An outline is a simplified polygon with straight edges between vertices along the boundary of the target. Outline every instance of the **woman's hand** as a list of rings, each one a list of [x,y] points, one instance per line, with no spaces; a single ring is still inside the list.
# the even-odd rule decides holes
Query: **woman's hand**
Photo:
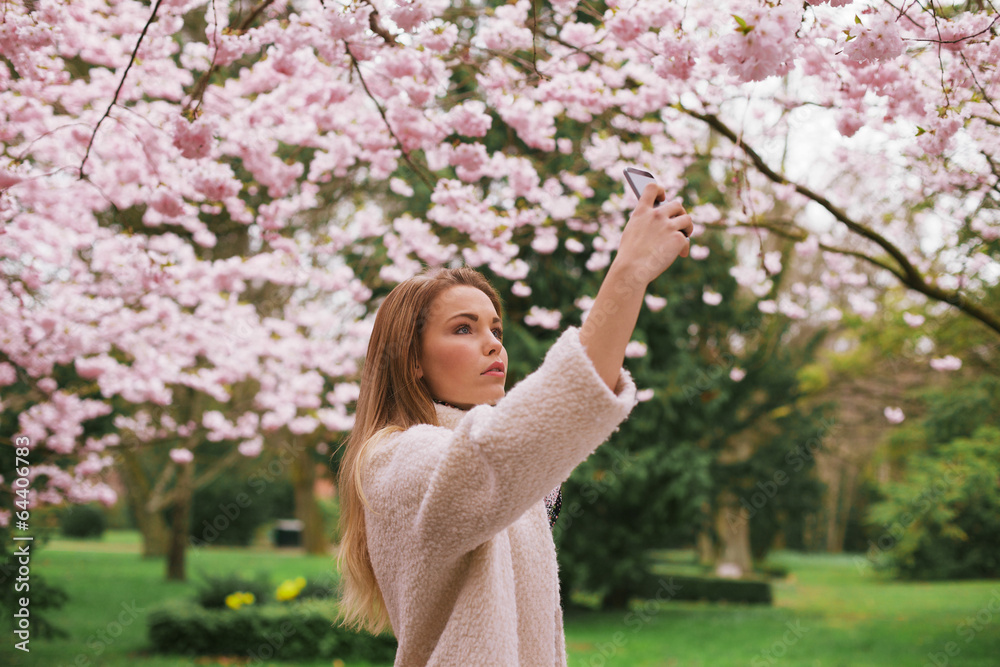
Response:
[[[597,371],[608,387],[614,392],[624,358],[624,351],[633,333],[648,285],[672,264],[678,256],[687,256],[693,223],[679,202],[671,202],[654,209],[653,204],[666,196],[663,188],[651,182],[645,189],[623,232],[618,251],[603,281],[593,306],[580,331],[580,340]]]
[[[665,190],[655,183],[649,183],[646,187],[623,232],[613,265],[624,274],[627,281],[644,289],[670,266],[678,256],[687,257],[690,245],[689,238],[693,228],[693,222],[679,201],[668,202],[654,209],[654,202],[665,200]]]

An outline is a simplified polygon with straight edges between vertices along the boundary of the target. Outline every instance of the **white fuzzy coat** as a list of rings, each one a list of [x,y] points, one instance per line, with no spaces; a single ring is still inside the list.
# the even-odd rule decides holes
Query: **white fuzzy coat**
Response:
[[[373,566],[399,644],[394,667],[564,667],[567,663],[555,548],[543,499],[616,430],[635,404],[635,384],[623,368],[614,394],[602,381],[579,341],[579,329],[570,328],[551,346],[541,367],[510,390],[495,406],[481,405],[467,411],[436,405],[440,426],[418,425],[384,438],[372,455],[363,489],[372,509],[366,509],[367,540]]]

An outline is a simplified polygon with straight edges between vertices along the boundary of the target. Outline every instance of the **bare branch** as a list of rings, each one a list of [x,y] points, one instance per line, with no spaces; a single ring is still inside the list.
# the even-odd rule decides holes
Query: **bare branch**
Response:
[[[84,179],[84,167],[86,163],[100,127],[104,120],[109,117],[111,110],[116,104],[130,70],[136,59],[138,51],[149,28],[154,21],[162,0],[157,0],[148,19],[141,32],[113,97],[107,108],[95,127],[89,142],[79,169],[79,178]]]
[[[765,229],[787,239],[799,242],[808,239],[808,234],[797,227],[793,228],[759,220],[752,223],[737,223],[733,225],[728,225],[713,223],[705,224],[706,227],[718,229],[726,229],[730,227],[757,228]],[[819,248],[826,252],[851,256],[888,271],[900,280],[904,281],[905,276],[899,272],[899,269],[888,264],[863,252],[820,243]]]
[[[429,177],[414,163],[405,147],[394,131],[390,123],[384,110],[371,92],[365,81],[358,62],[348,47],[348,53],[351,59],[353,67],[357,73],[360,81],[366,93],[375,104],[390,134],[396,142],[399,147],[404,159],[407,163],[430,190],[433,190],[433,185]]]
[[[213,57],[210,66],[199,79],[195,86],[190,98],[184,107],[184,111],[188,113],[193,103],[195,115],[200,107],[202,100],[212,76],[217,68],[216,60],[218,53],[218,43],[213,53]],[[240,24],[236,31],[239,35],[245,33],[260,14],[276,0],[262,0]]]

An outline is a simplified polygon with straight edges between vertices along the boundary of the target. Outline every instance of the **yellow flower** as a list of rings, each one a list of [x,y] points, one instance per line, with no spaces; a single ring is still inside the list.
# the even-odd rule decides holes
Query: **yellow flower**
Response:
[[[238,591],[227,596],[225,600],[226,605],[232,609],[236,610],[245,605],[252,605],[255,601],[255,596],[251,593]]]
[[[287,601],[296,598],[306,584],[306,580],[300,576],[293,580],[287,580],[278,586],[276,593],[276,598],[281,601]]]

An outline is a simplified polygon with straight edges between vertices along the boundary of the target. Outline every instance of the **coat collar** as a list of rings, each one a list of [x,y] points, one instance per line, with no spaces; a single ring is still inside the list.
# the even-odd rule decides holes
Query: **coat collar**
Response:
[[[446,428],[453,430],[462,418],[466,415],[468,411],[463,410],[449,406],[436,403],[434,405],[436,410],[439,425]]]

